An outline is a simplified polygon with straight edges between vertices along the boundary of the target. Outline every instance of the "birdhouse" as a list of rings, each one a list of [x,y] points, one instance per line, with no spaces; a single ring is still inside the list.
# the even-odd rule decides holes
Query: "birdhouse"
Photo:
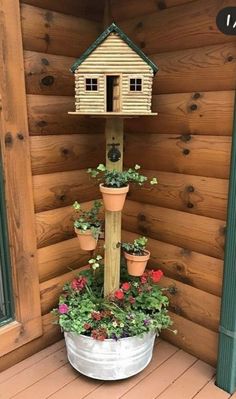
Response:
[[[71,67],[71,71],[75,74],[75,112],[69,112],[72,114],[86,114],[111,116],[116,115],[124,116],[153,115],[151,110],[153,77],[158,68],[126,35],[115,23],[112,23]]]

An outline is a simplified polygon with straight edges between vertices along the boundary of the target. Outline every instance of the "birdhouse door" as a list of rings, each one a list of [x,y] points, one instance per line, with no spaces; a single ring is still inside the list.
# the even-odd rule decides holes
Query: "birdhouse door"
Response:
[[[121,104],[120,97],[120,92],[121,94],[120,85],[120,80],[121,80],[119,75],[107,75],[106,78],[106,111],[109,112],[119,112],[121,111],[120,102]]]

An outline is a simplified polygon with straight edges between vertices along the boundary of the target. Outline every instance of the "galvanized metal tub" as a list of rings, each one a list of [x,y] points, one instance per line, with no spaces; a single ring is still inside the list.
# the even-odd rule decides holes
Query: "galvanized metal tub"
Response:
[[[147,333],[142,336],[138,336],[119,339],[118,341],[111,339],[107,339],[103,341],[98,341],[90,337],[69,332],[64,332],[68,358],[68,359],[71,364],[76,370],[85,375],[92,378],[102,380],[117,380],[130,377],[140,372],[148,365],[151,360],[156,333],[152,332]]]

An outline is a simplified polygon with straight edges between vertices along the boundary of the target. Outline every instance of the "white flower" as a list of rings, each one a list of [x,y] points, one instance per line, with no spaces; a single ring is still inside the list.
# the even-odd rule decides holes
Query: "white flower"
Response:
[[[106,169],[105,165],[103,164],[99,164],[97,168],[97,170],[104,172]]]
[[[140,169],[140,165],[136,164],[134,168],[135,170],[139,170]]]
[[[158,182],[156,178],[154,177],[150,182],[151,186],[152,185],[158,184]]]
[[[116,321],[115,321],[112,323],[113,327],[117,327],[118,325]]]

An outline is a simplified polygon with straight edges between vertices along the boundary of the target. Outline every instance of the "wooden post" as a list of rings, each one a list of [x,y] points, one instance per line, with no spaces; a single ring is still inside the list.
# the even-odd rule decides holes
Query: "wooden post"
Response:
[[[115,212],[105,211],[105,258],[104,281],[104,296],[108,295],[115,290],[119,288],[120,278],[120,248],[119,244],[121,240],[121,212]],[[122,171],[123,165],[123,119],[114,117],[106,120],[106,165],[108,169],[114,169]],[[121,153],[121,157],[119,161],[115,162],[111,162],[108,158],[108,152],[112,143],[119,144],[118,148]]]

